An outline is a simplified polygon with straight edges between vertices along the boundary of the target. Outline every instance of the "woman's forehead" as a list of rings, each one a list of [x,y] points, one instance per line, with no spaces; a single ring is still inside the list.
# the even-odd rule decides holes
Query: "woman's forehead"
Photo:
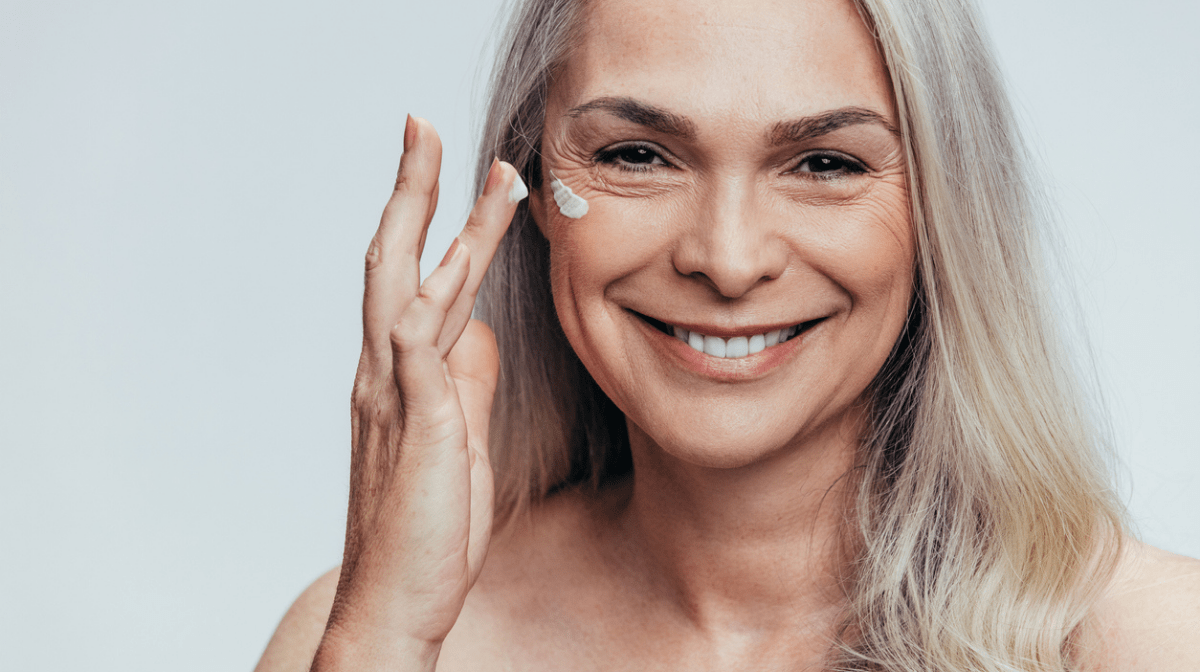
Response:
[[[852,106],[876,110],[891,118],[893,106],[889,80],[871,35],[851,0],[661,0],[597,0],[589,4],[576,45],[554,87],[555,102],[567,110],[595,98],[618,96],[637,98],[693,118],[754,117],[769,119],[802,116],[825,110]]]

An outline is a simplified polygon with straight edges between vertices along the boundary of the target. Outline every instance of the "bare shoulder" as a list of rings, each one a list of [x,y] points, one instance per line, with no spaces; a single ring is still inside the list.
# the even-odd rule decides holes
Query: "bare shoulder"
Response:
[[[593,555],[595,522],[604,504],[579,493],[567,492],[556,495],[493,536],[481,575],[469,594],[460,616],[441,649],[437,670],[445,672],[539,668],[556,669],[552,661],[563,660],[562,642],[574,640],[564,629],[582,621],[569,611],[594,605],[606,592],[602,583],[604,563]],[[254,672],[307,672],[323,636],[335,596],[340,568],[334,568],[308,587],[285,614]]]
[[[1200,595],[1200,561],[1161,550],[1134,540],[1128,540],[1112,584],[1095,608],[1093,636],[1082,657],[1086,669],[1102,672],[1131,672],[1200,669]]]
[[[339,576],[340,567],[336,567],[320,577],[302,592],[286,613],[271,638],[254,672],[308,672],[323,635],[331,611]]]

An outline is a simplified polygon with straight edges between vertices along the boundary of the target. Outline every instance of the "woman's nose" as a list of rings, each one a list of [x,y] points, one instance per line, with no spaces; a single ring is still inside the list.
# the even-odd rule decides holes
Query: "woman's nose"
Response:
[[[740,298],[762,282],[778,278],[786,268],[788,257],[785,241],[779,236],[778,223],[758,206],[752,184],[726,185],[698,204],[698,209],[674,250],[673,263],[678,273],[700,279],[726,298]]]

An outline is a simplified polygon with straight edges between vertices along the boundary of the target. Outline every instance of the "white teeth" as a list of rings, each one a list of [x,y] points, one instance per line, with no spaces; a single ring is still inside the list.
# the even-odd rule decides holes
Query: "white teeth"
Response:
[[[745,337],[731,337],[726,343],[726,349],[725,356],[729,358],[739,358],[747,356],[749,353],[748,339]]]
[[[704,336],[704,352],[711,356],[722,358],[726,356],[727,345],[725,340],[721,338],[713,336]]]
[[[686,343],[695,350],[714,357],[727,358],[740,358],[760,352],[764,349],[787,341],[798,332],[798,325],[748,337],[740,336],[725,339],[689,331],[677,326],[672,326],[675,338]]]
[[[765,336],[761,334],[750,337],[748,344],[748,354],[755,354],[766,348]]]

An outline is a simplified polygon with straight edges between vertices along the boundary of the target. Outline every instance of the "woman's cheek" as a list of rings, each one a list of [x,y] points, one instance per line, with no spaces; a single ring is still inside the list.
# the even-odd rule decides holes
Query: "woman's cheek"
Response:
[[[671,235],[683,209],[678,198],[634,196],[596,187],[586,181],[575,179],[573,185],[565,176],[559,176],[565,188],[570,188],[573,194],[587,204],[587,213],[577,218],[564,214],[552,197],[546,204],[551,211],[551,257],[576,269],[572,283],[601,284],[612,282],[653,264],[669,252]]]
[[[826,273],[850,295],[852,304],[848,334],[857,334],[855,348],[863,358],[881,366],[900,334],[907,318],[913,290],[914,248],[911,222],[906,198],[872,200],[857,206],[842,224],[842,229],[849,234],[843,240],[841,253],[831,258]]]
[[[812,223],[809,234],[797,243],[802,257],[848,292],[856,303],[873,302],[899,291],[906,296],[910,292],[914,257],[913,233],[906,189],[885,185],[871,193],[869,198],[824,209],[809,218]]]

